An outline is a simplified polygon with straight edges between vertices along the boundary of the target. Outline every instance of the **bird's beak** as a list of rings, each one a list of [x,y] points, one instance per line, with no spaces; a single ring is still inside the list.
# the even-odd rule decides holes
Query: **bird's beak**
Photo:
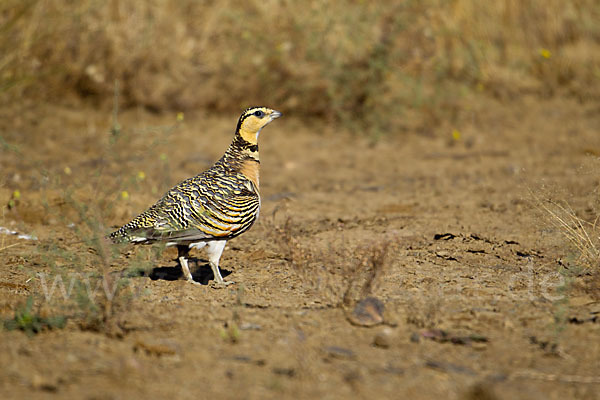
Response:
[[[271,119],[275,119],[278,118],[282,116],[282,113],[278,111],[274,110],[273,110],[271,114]]]

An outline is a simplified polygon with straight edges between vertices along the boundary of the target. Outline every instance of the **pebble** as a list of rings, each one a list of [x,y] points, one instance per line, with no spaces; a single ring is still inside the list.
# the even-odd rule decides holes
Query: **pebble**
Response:
[[[410,337],[410,341],[414,343],[419,343],[420,341],[420,337],[421,337],[419,333],[417,332],[413,332]]]
[[[32,379],[31,385],[34,389],[46,391],[51,392],[55,392],[58,390],[58,386],[56,382],[50,378],[41,376],[42,375],[35,374]]]
[[[355,359],[356,357],[356,353],[352,350],[336,346],[328,346],[323,349],[327,356],[332,357],[330,358],[345,359]]]
[[[373,340],[373,344],[377,347],[386,349],[390,347],[392,343],[393,335],[393,330],[387,327],[375,335]]]
[[[355,325],[369,327],[383,323],[384,321],[383,315],[384,311],[384,305],[382,301],[374,297],[367,297],[356,304],[355,308],[349,316],[349,321]]]

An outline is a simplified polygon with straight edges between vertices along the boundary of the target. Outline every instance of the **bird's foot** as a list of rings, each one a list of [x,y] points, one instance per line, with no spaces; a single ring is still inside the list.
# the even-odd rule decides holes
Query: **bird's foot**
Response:
[[[193,280],[194,279],[189,278],[191,279],[186,279],[186,281],[192,284],[197,285],[201,285],[201,283]]]

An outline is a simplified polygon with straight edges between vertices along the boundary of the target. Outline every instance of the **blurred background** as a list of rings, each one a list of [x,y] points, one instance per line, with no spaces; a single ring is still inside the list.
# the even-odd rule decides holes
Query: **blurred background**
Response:
[[[86,103],[110,109],[118,83],[120,107],[141,107],[156,113],[204,109],[237,114],[240,109],[256,103],[274,105],[288,113],[340,123],[347,128],[379,134],[406,131],[428,131],[439,123],[458,119],[479,96],[491,96],[509,102],[517,96],[531,94],[542,97],[570,96],[584,102],[600,99],[600,3],[596,0],[503,0],[499,1],[455,0],[310,1],[304,2],[276,0],[236,2],[230,1],[163,0],[139,1],[4,0],[0,4],[0,98],[4,111],[23,100],[71,104]]]

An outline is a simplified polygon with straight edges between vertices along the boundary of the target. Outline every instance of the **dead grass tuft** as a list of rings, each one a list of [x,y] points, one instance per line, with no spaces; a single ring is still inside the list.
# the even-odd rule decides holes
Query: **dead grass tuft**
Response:
[[[548,223],[558,231],[568,243],[567,250],[571,252],[564,255],[568,257],[567,263],[578,267],[595,271],[600,267],[600,215],[599,210],[592,202],[588,202],[586,211],[587,217],[585,218],[573,208],[569,201],[563,198],[558,189],[554,190],[545,186],[535,191],[530,188],[529,192],[534,204],[547,218]],[[592,193],[592,200],[597,194]]]
[[[560,195],[543,187],[538,195],[530,189],[530,194],[536,206],[545,214],[548,224],[558,231],[566,242],[561,259],[559,259],[559,263],[562,267],[560,271],[566,278],[564,291],[568,291],[570,285],[580,286],[594,298],[599,298],[598,289],[600,285],[600,211],[597,199],[597,191],[591,193],[592,197],[587,203],[585,211],[577,212],[567,199],[557,199]],[[586,276],[581,282],[572,278]]]
[[[577,263],[587,268],[597,269],[600,265],[600,228],[598,225],[599,216],[590,222],[580,218],[566,201],[560,202],[549,199],[538,201],[538,206],[548,214],[550,221],[562,234],[576,250],[577,254]]]

